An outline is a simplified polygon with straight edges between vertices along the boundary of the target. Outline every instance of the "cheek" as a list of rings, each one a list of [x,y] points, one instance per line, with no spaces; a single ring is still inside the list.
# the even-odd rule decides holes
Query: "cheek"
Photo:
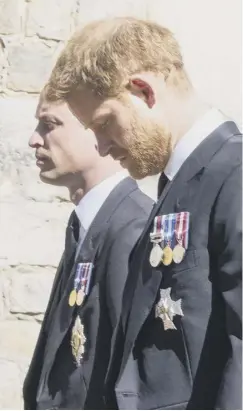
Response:
[[[50,150],[53,151],[58,147],[60,147],[63,143],[64,138],[64,134],[57,129],[49,132],[46,136],[46,141]]]
[[[108,140],[110,141],[121,147],[126,148],[127,146],[128,139],[129,133],[129,129],[128,124],[125,124],[121,122],[116,122],[111,125],[107,131],[106,139],[110,139]]]
[[[52,132],[48,137],[48,148],[50,152],[53,162],[57,165],[64,162],[65,161],[74,154],[75,154],[75,150],[77,150],[77,146],[78,145],[74,144],[73,139],[68,136],[67,134],[59,132]]]

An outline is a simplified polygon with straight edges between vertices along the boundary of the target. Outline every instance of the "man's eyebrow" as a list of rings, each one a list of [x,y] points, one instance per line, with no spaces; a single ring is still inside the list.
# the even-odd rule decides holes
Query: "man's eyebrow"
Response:
[[[107,119],[110,114],[108,113],[104,113],[100,115],[93,119],[92,120],[87,126],[84,127],[87,128],[87,129],[96,124],[100,124],[96,122],[98,121],[96,120],[102,120]]]
[[[62,120],[59,118],[51,114],[42,114],[38,116],[36,116],[37,120],[42,120],[51,122],[55,123],[62,124]]]

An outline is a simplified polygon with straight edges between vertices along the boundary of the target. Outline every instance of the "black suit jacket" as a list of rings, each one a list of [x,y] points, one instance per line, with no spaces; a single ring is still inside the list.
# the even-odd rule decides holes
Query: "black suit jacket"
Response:
[[[128,279],[124,294],[122,321],[126,336],[120,373],[116,386],[117,401],[121,409],[241,409],[241,392],[242,388],[241,371],[241,272],[242,268],[241,253],[242,248],[241,203],[242,192],[241,177],[242,137],[234,122],[226,122],[218,128],[200,144],[185,162],[172,182],[168,183],[153,210],[142,235],[134,250]],[[150,267],[149,256],[152,246],[149,239],[149,234],[153,228],[154,216],[190,211],[189,244],[183,261],[179,264],[172,263],[169,267],[161,265],[156,268]],[[161,289],[171,288],[172,300],[182,300],[183,317],[177,316],[173,319],[178,330],[164,330],[163,324],[160,318],[156,318],[155,308]]]
[[[91,225],[83,243],[76,263],[72,266],[73,256],[76,248],[67,243],[64,256],[56,275],[48,307],[32,361],[24,385],[24,400],[26,409],[104,409],[108,403],[115,409],[114,386],[109,385],[109,389],[105,389],[105,379],[112,370],[113,341],[117,333],[121,309],[122,296],[128,271],[128,264],[129,256],[143,229],[152,207],[152,200],[139,190],[136,182],[129,177],[118,184],[113,190],[102,206]],[[74,276],[78,262],[93,262],[94,266],[90,292],[88,297],[80,307],[68,305],[68,297],[73,287]],[[81,319],[86,339],[84,356],[80,366],[76,366],[71,351],[71,331],[75,320],[78,315]],[[69,225],[67,232],[72,230]],[[63,289],[63,278],[65,285]]]

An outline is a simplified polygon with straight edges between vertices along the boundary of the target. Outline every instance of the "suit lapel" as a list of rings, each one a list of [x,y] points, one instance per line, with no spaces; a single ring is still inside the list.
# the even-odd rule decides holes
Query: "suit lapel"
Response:
[[[118,184],[112,191],[97,214],[87,233],[81,248],[80,253],[75,263],[72,268],[71,272],[65,286],[61,300],[54,315],[51,325],[48,338],[44,364],[42,374],[42,384],[40,384],[39,395],[40,397],[45,378],[45,376],[51,369],[57,351],[64,337],[71,325],[73,317],[77,309],[76,306],[72,307],[68,305],[69,294],[73,288],[74,277],[78,262],[92,262],[95,264],[96,257],[99,253],[102,245],[103,245],[106,232],[109,227],[109,220],[121,201],[133,191],[137,189],[137,183],[129,177]],[[92,280],[93,285],[99,281],[97,277]]]
[[[225,143],[229,139],[236,134],[240,133],[234,122],[227,122],[219,127],[198,146],[182,166],[180,170],[172,181],[168,183],[154,207],[138,243],[131,264],[130,271],[134,275],[130,275],[127,283],[128,295],[126,295],[127,301],[125,301],[122,319],[122,322],[126,335],[123,358],[120,375],[121,375],[138,334],[154,303],[161,283],[163,273],[161,269],[154,269],[151,276],[151,267],[148,260],[148,255],[149,233],[152,228],[152,224],[155,216],[162,212],[162,208],[169,213],[177,212],[178,208],[180,193],[184,193],[184,187],[197,175],[204,169],[215,154]],[[138,268],[139,258],[141,258],[140,269]],[[142,258],[145,254],[145,259]],[[135,292],[132,291],[135,287]]]
[[[53,284],[52,291],[49,301],[50,306],[50,310],[47,309],[48,317],[46,323],[45,329],[49,334],[49,328],[53,318],[53,312],[57,307],[62,297],[63,293],[65,289],[65,284],[68,278],[69,278],[69,274],[72,269],[74,261],[75,251],[76,250],[78,237],[77,238],[78,233],[74,233],[76,229],[75,224],[76,215],[74,210],[70,216],[66,230],[65,241],[65,249]]]

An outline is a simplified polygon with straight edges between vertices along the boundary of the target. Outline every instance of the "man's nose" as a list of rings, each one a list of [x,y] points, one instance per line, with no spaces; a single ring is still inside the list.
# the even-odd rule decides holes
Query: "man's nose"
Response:
[[[110,142],[105,140],[106,139],[99,139],[98,137],[97,141],[98,139],[98,150],[101,157],[104,157],[108,155],[110,151],[111,147],[111,143]]]
[[[44,145],[44,141],[43,139],[37,131],[35,130],[31,136],[29,140],[29,145],[32,149],[33,148],[39,147]]]

